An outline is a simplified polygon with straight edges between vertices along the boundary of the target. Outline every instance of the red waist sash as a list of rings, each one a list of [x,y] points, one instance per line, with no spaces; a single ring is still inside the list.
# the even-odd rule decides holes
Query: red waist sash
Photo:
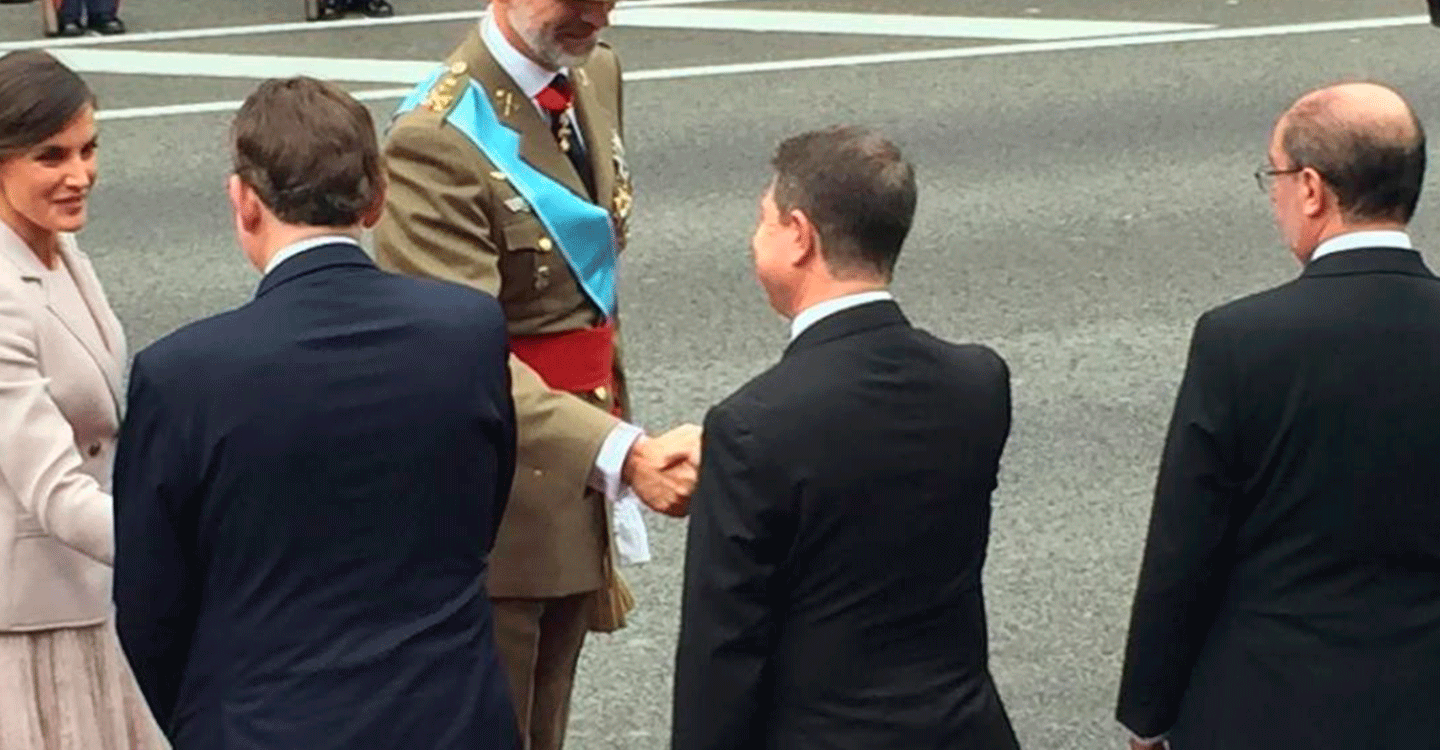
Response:
[[[510,337],[510,349],[513,354],[536,371],[550,388],[577,394],[592,393],[603,401],[610,400],[614,389],[614,329],[612,321],[600,326],[548,334]]]

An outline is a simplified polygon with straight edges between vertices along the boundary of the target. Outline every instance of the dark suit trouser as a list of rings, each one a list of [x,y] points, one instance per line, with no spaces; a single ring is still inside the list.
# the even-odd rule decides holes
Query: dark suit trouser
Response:
[[[62,21],[93,21],[115,17],[118,12],[119,0],[62,0],[58,15]]]
[[[509,682],[523,741],[521,750],[559,750],[563,747],[576,668],[589,623],[589,608],[593,594],[587,593],[560,598],[544,599],[492,599],[496,625],[496,640]]]

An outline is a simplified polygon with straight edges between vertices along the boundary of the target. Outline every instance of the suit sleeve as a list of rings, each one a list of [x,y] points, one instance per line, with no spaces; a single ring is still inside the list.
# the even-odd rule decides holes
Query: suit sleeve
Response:
[[[492,545],[499,532],[499,528],[512,490],[517,460],[517,426],[510,372],[503,359],[508,348],[508,344],[502,344],[498,368],[494,368],[494,375],[491,382],[499,384],[493,396],[498,404],[501,417],[500,450],[498,465],[499,473],[494,501],[494,526],[491,537]],[[492,309],[495,320],[495,334],[499,341],[508,342],[502,311],[495,304]]]
[[[193,541],[186,541],[193,528],[185,519],[194,513],[184,505],[193,494],[193,479],[187,475],[184,426],[168,413],[161,395],[137,356],[131,375],[126,418],[122,426],[115,471],[116,555],[114,577],[117,634],[141,689],[161,727],[168,726],[185,670],[199,605],[197,564],[193,557]]]
[[[42,372],[34,325],[22,306],[5,292],[0,290],[0,476],[26,511],[33,516],[46,533],[68,546],[106,565],[112,562],[113,550],[111,498],[94,478],[81,470],[83,461],[75,444],[74,430],[49,393],[50,379]]]
[[[770,660],[777,633],[775,609],[780,565],[790,549],[794,534],[794,511],[788,500],[789,492],[778,473],[766,468],[765,458],[747,427],[720,406],[706,415],[700,479],[692,502],[685,556],[683,602],[675,672],[672,750],[751,750],[765,745],[759,733],[770,688]]]
[[[1131,619],[1117,711],[1117,719],[1140,737],[1156,737],[1169,731],[1176,720],[1191,673],[1214,619],[1232,559],[1235,534],[1242,517],[1235,442],[1234,408],[1229,343],[1208,313],[1197,323],[1165,443]]]
[[[377,262],[384,268],[405,274],[462,283],[499,298],[502,281],[499,268],[499,252],[486,208],[492,198],[484,171],[487,163],[463,134],[440,122],[436,114],[416,111],[413,119],[401,118],[386,144],[388,191],[385,214],[374,233]],[[588,485],[601,444],[620,420],[570,394],[550,389],[532,368],[510,355],[509,366],[519,430],[518,455],[542,457],[546,471],[573,482],[580,492]]]

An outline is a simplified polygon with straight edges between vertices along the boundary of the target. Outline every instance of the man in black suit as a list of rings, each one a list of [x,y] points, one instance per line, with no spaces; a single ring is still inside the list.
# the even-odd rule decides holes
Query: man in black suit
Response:
[[[1421,193],[1426,155],[1423,128],[1399,94],[1377,84],[1344,84],[1310,92],[1280,118],[1271,137],[1268,162],[1255,176],[1268,191],[1282,233],[1304,268],[1297,280],[1211,310],[1196,324],[1162,459],[1130,629],[1117,710],[1119,720],[1137,735],[1134,747],[1209,750],[1434,747],[1440,739],[1440,459],[1440,285],[1404,233]]]
[[[871,130],[839,128],[792,137],[779,147],[753,242],[755,268],[775,310],[792,319],[790,343],[779,363],[709,411],[705,420],[700,476],[692,504],[674,692],[673,750],[1011,749],[1017,741],[989,672],[986,622],[981,584],[997,470],[1010,427],[1009,375],[1005,362],[986,346],[950,344],[911,326],[886,289],[915,209],[914,171],[893,145]]]
[[[266,82],[248,99],[234,120],[235,172],[228,184],[239,241],[251,262],[265,273],[254,300],[238,309],[188,326],[150,346],[135,358],[115,471],[115,598],[120,639],[144,694],[176,750],[514,749],[518,731],[495,646],[485,578],[487,556],[511,485],[516,444],[503,315],[494,298],[460,286],[393,275],[377,270],[356,240],[380,213],[385,191],[374,127],[366,109],[334,86],[301,78]]]

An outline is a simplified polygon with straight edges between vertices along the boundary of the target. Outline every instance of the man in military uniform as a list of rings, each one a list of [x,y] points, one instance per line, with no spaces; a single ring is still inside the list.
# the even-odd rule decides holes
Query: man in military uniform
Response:
[[[488,12],[437,72],[403,103],[385,145],[389,191],[386,212],[375,233],[377,260],[390,270],[465,283],[498,296],[506,312],[511,340],[511,372],[520,444],[513,492],[492,553],[489,588],[495,606],[498,640],[528,750],[558,750],[563,742],[574,672],[586,632],[621,628],[631,601],[616,571],[616,526],[639,522],[632,494],[656,512],[684,516],[698,461],[698,428],[689,425],[653,439],[631,424],[617,337],[615,266],[628,234],[632,189],[623,145],[620,65],[613,51],[597,39],[615,3],[611,0],[493,0]],[[632,525],[617,535],[622,540],[641,534],[645,531]]]

